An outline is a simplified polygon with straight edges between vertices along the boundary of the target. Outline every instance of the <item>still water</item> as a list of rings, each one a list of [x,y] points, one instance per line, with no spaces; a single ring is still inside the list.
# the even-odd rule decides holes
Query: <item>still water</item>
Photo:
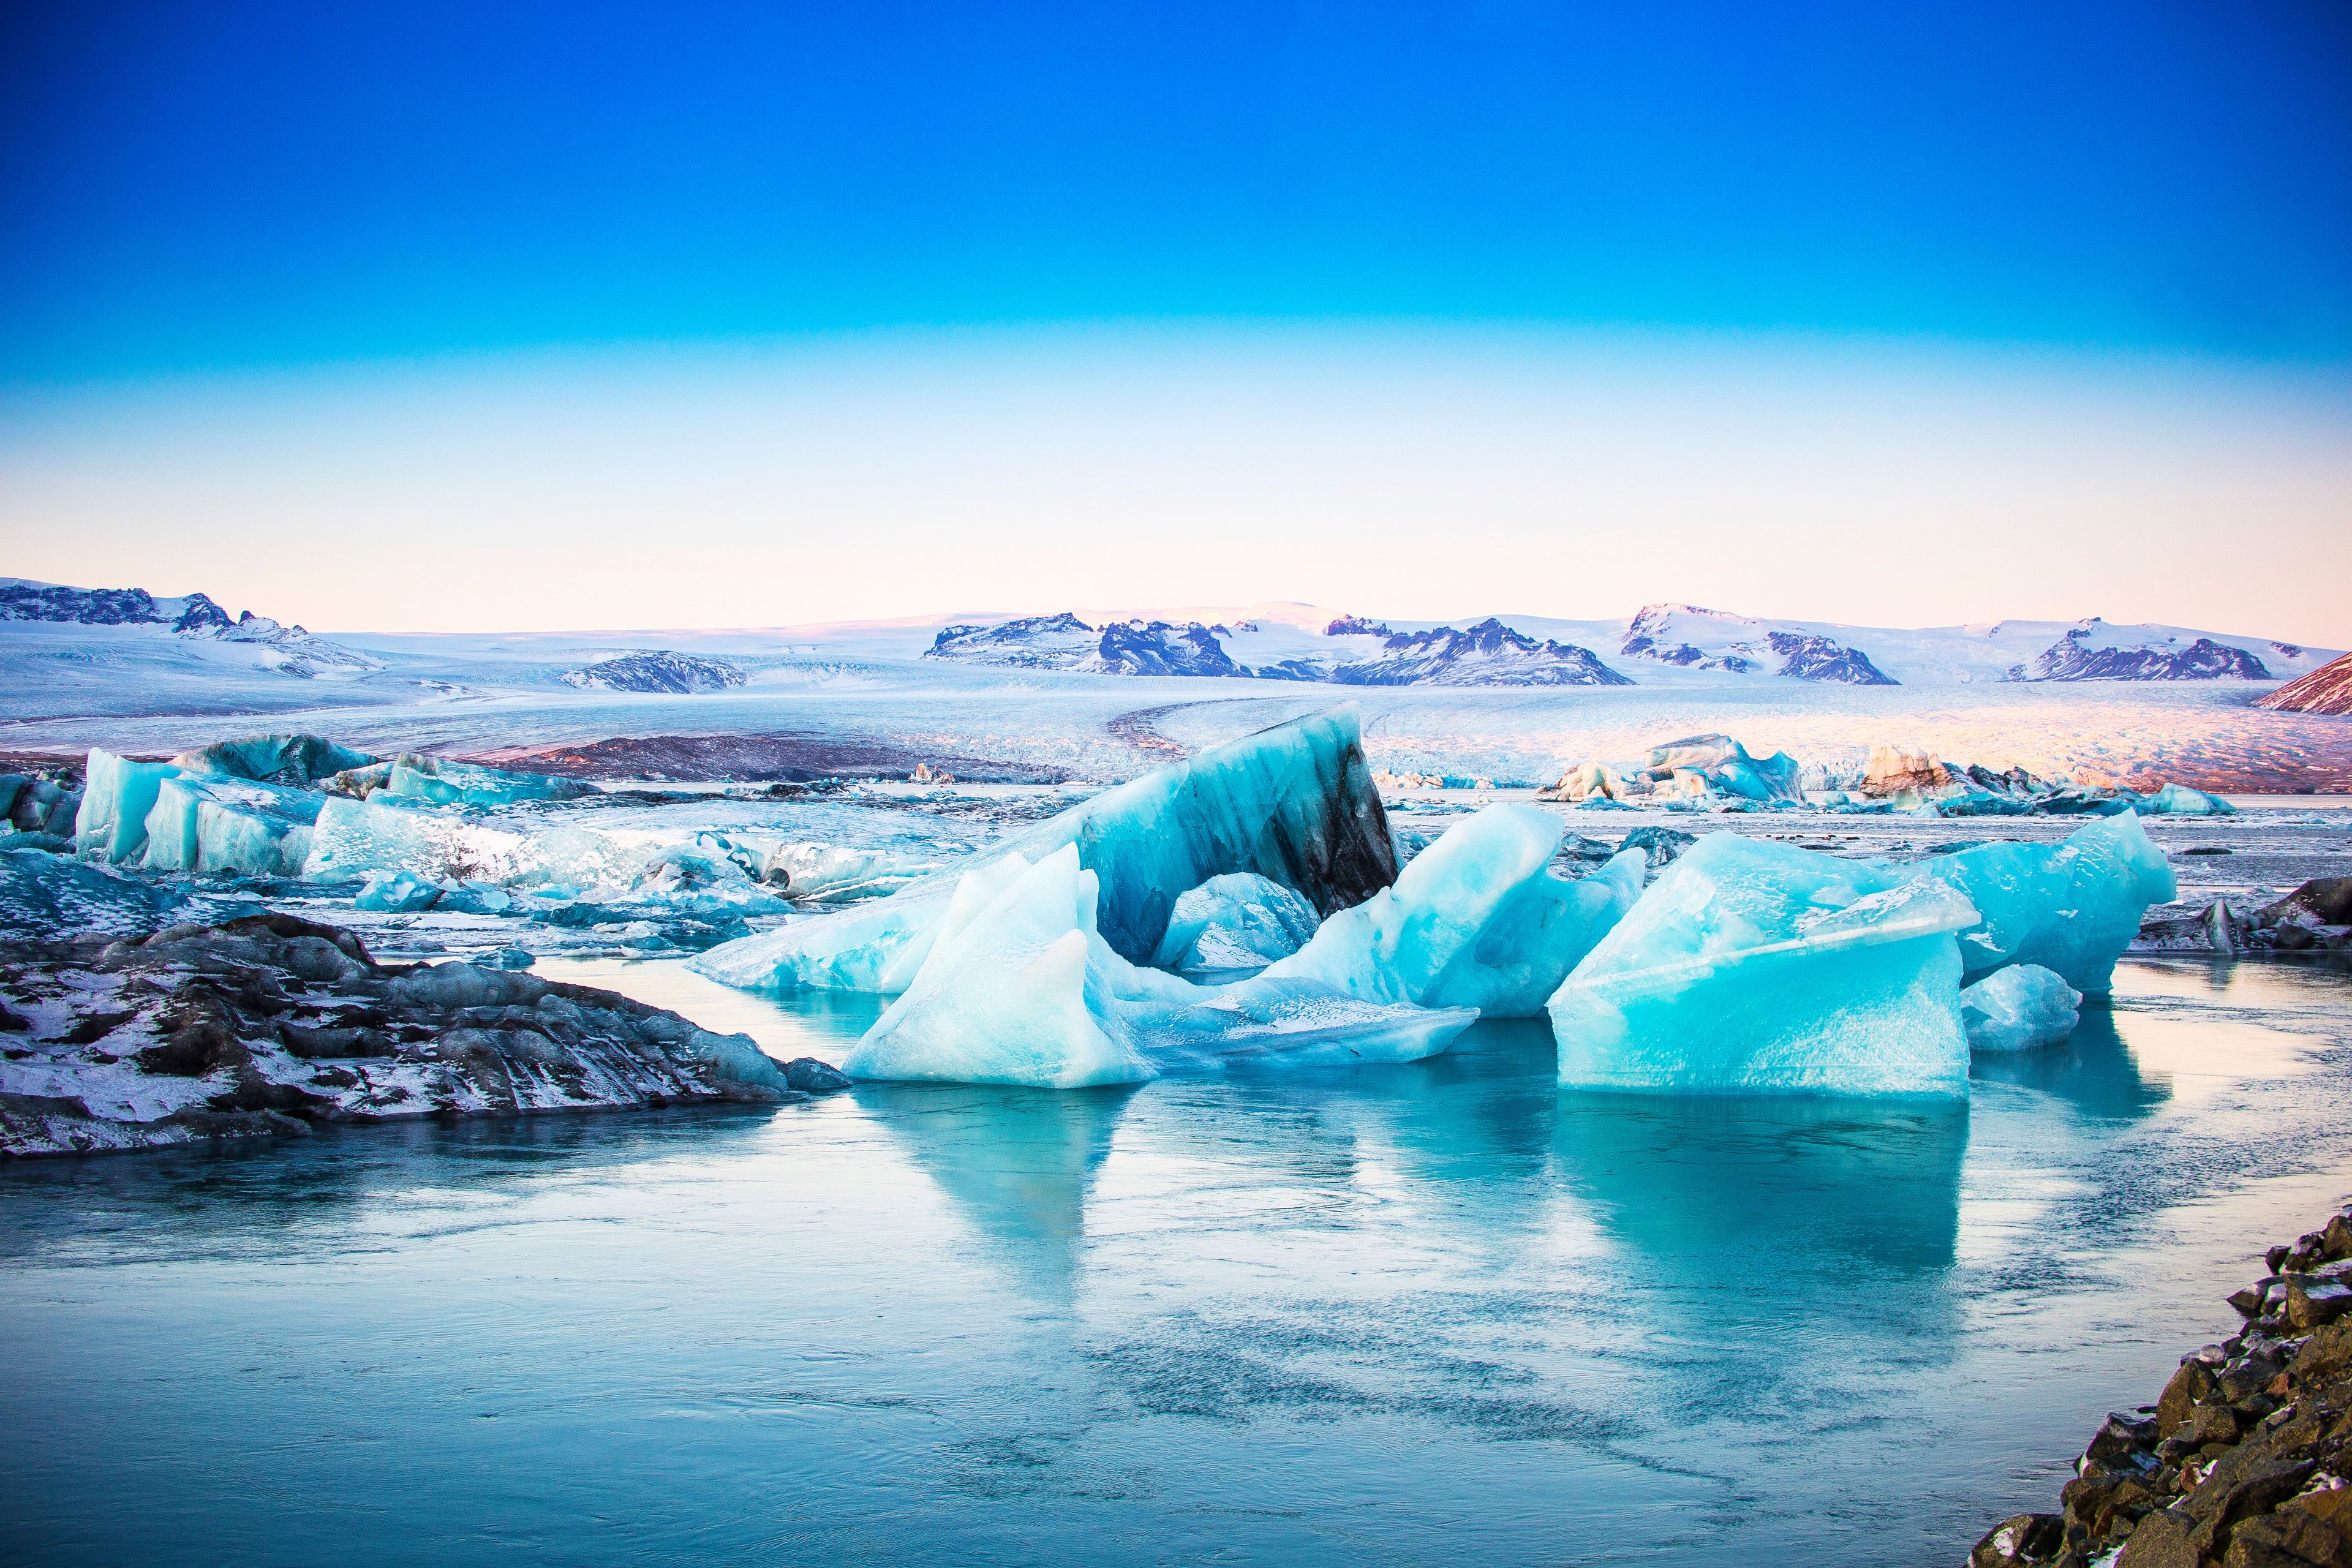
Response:
[[[1405,1068],[1177,1082],[1082,1093],[877,1086],[796,1108],[340,1131],[284,1149],[21,1163],[0,1172],[0,1560],[11,1563],[1905,1563],[1954,1560],[1995,1519],[2049,1500],[2103,1411],[2151,1399],[2179,1354],[2234,1324],[2221,1301],[2264,1241],[2291,1235],[2352,1188],[2352,992],[2340,967],[2131,963],[2071,1047],[1980,1071],[1968,1109],[1638,1100],[1559,1093],[1544,1025],[1481,1025],[1449,1056]],[[769,1021],[813,1046],[861,1022],[840,1013]]]

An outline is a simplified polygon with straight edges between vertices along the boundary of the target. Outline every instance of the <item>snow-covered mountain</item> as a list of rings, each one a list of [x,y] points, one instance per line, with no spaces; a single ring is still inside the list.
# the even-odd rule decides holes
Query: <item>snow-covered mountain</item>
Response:
[[[2279,711],[2352,716],[2352,654],[2347,654],[2315,671],[2276,689],[2258,700],[2257,706]]]
[[[1490,617],[1463,631],[1446,626],[1417,633],[1397,633],[1352,619],[1334,624],[1334,636],[1378,635],[1382,642],[1377,655],[1332,667],[1325,678],[1340,684],[1370,685],[1495,686],[1631,685],[1631,679],[1602,664],[1591,649],[1549,639],[1538,641]]]
[[[628,692],[685,694],[717,691],[744,685],[750,677],[742,668],[728,660],[706,658],[670,650],[638,650],[601,660],[561,674],[562,681],[577,689]]]
[[[159,599],[142,589],[88,589],[16,579],[0,579],[0,621],[113,628],[250,646],[250,666],[303,679],[357,675],[383,668],[375,658],[247,610],[234,620],[204,593]]]
[[[923,657],[981,665],[1111,674],[1215,676],[1371,685],[1496,686],[1727,683],[1789,680],[1861,686],[2056,680],[2280,680],[2315,669],[2327,655],[2287,643],[2160,626],[2114,626],[2094,616],[2077,623],[2026,622],[1907,630],[1763,618],[1676,604],[1656,604],[1618,621],[1576,622],[1524,616],[1491,616],[1462,629],[1449,624],[1386,624],[1296,605],[1122,616],[1066,613],[991,621],[966,619],[941,627]]]

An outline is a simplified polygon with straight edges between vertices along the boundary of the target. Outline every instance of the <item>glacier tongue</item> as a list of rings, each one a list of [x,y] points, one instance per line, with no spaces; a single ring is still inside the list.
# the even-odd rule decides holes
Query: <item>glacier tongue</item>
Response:
[[[1958,1098],[1967,1095],[1968,1047],[1958,1007],[1959,952],[1953,933],[1976,924],[1978,912],[1951,887],[1793,847],[1716,832],[1682,856],[1586,957],[1549,1001],[1562,1084],[1580,1089],[1715,1093],[1797,1092]]]

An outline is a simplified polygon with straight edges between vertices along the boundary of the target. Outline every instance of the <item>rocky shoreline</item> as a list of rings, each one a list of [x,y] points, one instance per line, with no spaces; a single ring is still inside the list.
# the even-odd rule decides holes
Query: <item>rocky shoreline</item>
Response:
[[[2267,1274],[2228,1299],[2247,1322],[2241,1333],[2185,1357],[2154,1405],[2110,1415],[2089,1444],[2060,1497],[2061,1512],[2016,1515],[1990,1530],[1969,1554],[1969,1568],[2032,1564],[2068,1568],[2352,1568],[2352,1206],[2315,1231],[2267,1251]]]
[[[259,914],[215,924],[184,924],[121,941],[97,936],[22,944],[0,961],[0,1157],[150,1149],[195,1142],[301,1135],[317,1123],[644,1109],[707,1102],[788,1103],[848,1087],[847,1079],[814,1058],[777,1063],[743,1035],[717,1036],[677,1014],[599,989],[458,962],[432,964],[379,964],[352,932],[281,914]]]

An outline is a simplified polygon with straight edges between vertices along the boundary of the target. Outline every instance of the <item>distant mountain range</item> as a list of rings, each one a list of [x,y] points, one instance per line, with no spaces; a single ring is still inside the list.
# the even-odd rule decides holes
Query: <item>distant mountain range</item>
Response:
[[[1659,603],[1620,623],[1568,623],[1531,617],[1489,617],[1462,629],[1444,625],[1402,629],[1342,614],[1320,626],[1238,615],[1212,622],[1138,617],[1088,621],[1073,613],[946,626],[921,657],[971,664],[1132,676],[1207,676],[1378,686],[1614,686],[1700,678],[1800,680],[1861,686],[2012,681],[2285,679],[2318,668],[2327,653],[2284,642],[2223,636],[2164,626],[2115,626],[2094,616],[2074,624],[2021,621],[1907,632],[1762,619],[1682,605]]]
[[[377,658],[246,610],[236,620],[203,593],[158,599],[141,589],[85,589],[14,579],[0,579],[0,621],[45,622],[101,626],[153,626],[179,636],[254,646],[256,663],[303,679],[327,674],[346,676],[383,668]]]

